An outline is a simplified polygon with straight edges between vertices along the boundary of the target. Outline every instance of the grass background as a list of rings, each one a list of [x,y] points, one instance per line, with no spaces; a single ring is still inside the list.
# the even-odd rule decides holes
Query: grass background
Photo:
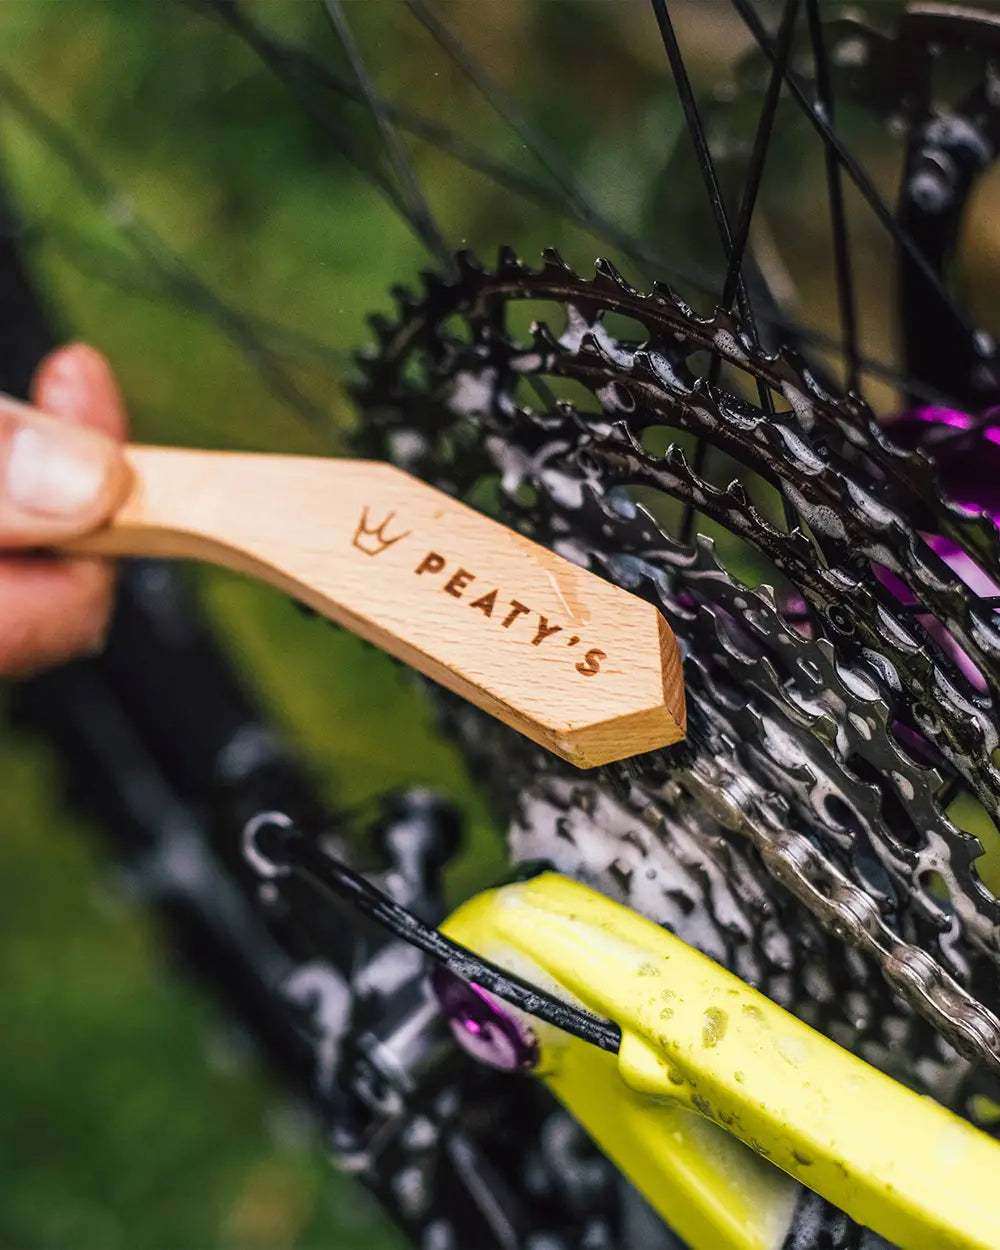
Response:
[[[338,452],[354,418],[342,390],[350,350],[368,337],[363,314],[386,306],[390,283],[413,280],[426,257],[413,238],[266,70],[227,31],[178,4],[111,0],[5,0],[0,7],[0,73],[10,75],[108,185],[88,194],[74,165],[17,109],[0,102],[0,160],[28,225],[27,246],[42,288],[64,335],[93,341],[113,360],[129,400],[137,438],[205,446]],[[123,899],[90,833],[62,802],[52,762],[35,743],[0,729],[0,1250],[311,1250],[332,1246],[387,1250],[400,1242],[354,1184],[333,1176],[319,1148],[205,997],[171,971],[163,938],[149,917]],[[352,805],[398,783],[433,783],[467,811],[470,848],[451,884],[457,896],[494,873],[501,863],[499,839],[454,750],[435,736],[422,695],[407,674],[346,634],[304,618],[280,596],[223,573],[197,571],[202,598],[232,651],[332,798]],[[516,2],[499,6],[446,3],[441,9],[529,110],[545,113],[549,134],[601,187],[605,205],[635,227],[648,201],[646,176],[620,177],[677,130],[668,98],[631,107],[663,74],[645,55],[645,40],[607,4],[580,9]],[[392,0],[347,5],[386,95],[413,103],[536,173],[520,144]],[[274,396],[216,322],[154,282],[133,241],[137,222],[151,229],[232,307],[280,322],[330,346],[328,356],[293,359],[288,372],[323,418],[310,427]],[[528,255],[553,242],[585,264],[597,251],[581,232],[525,207],[421,145],[409,144],[414,163],[455,246],[514,242]],[[252,13],[339,66],[344,60],[316,5],[300,0],[250,1]],[[569,85],[580,99],[587,83],[604,90],[599,119],[554,106]],[[374,142],[364,110],[354,109],[350,121],[364,142]],[[607,44],[610,32],[634,73],[621,73]]]

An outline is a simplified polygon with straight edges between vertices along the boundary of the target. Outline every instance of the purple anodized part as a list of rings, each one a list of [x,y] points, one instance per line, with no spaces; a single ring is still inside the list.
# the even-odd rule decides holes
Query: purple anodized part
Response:
[[[538,1043],[533,1032],[490,994],[475,983],[465,982],[441,965],[436,965],[431,974],[431,986],[457,1040],[464,1050],[484,1064],[503,1071],[527,1071],[535,1067],[538,1060]]]
[[[952,499],[965,506],[988,511],[996,522],[1000,523],[1000,408],[991,408],[976,416],[950,408],[926,406],[907,411],[888,423],[888,428],[895,440],[908,447],[922,448],[935,462],[943,485]],[[956,437],[951,433],[958,430],[971,431],[968,437]]]
[[[950,497],[965,508],[985,512],[1000,526],[1000,417],[1000,407],[974,415],[950,408],[926,406],[903,413],[887,424],[895,440],[905,447],[922,449],[935,463],[942,486]],[[936,534],[924,534],[925,539],[976,597],[990,598],[1000,595],[1000,586],[971,558],[946,537]],[[961,670],[974,686],[982,690],[985,686],[982,676],[947,630],[927,614],[918,614],[927,629],[948,652]],[[876,574],[893,595],[906,604],[912,597],[907,587],[888,569],[876,567]],[[956,431],[970,431],[966,437],[956,436]]]

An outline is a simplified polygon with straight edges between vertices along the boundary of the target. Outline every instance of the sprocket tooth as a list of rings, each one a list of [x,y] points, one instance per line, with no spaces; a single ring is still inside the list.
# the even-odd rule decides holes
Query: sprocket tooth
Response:
[[[455,253],[455,261],[461,278],[480,278],[484,276],[486,271],[476,255],[470,249],[461,249]]]
[[[401,315],[409,318],[420,306],[419,300],[411,289],[401,284],[394,284],[390,289],[390,294],[396,304]]]
[[[617,420],[610,426],[609,437],[628,448],[631,453],[648,463],[651,459],[645,449],[627,422],[622,420]]]
[[[593,284],[596,289],[610,290],[616,293],[625,293],[631,295],[638,295],[635,290],[626,280],[614,264],[606,258],[600,256],[595,262],[595,276]]]
[[[547,245],[542,252],[543,267],[541,272],[545,275],[563,276],[573,273],[557,248]]]
[[[742,328],[731,311],[723,307],[718,307],[714,315],[713,320],[716,328],[724,330],[735,335],[742,335]]]
[[[505,244],[498,249],[497,272],[499,276],[513,276],[522,274],[525,268],[516,251],[512,246]]]
[[[689,469],[687,458],[682,448],[677,444],[672,443],[667,449],[664,458],[667,465],[676,472],[681,473],[687,473]]]
[[[530,326],[531,343],[533,347],[542,352],[549,353],[557,353],[562,349],[558,339],[553,333],[547,322],[540,320],[534,320]]]
[[[728,485],[725,492],[742,507],[749,507],[749,500],[743,483],[737,478],[732,480]]]
[[[613,363],[600,342],[592,330],[586,330],[580,335],[578,350],[579,354],[593,356],[608,364]]]
[[[420,279],[428,298],[432,298],[438,296],[449,289],[449,284],[437,270],[425,269],[420,272]]]
[[[658,366],[658,361],[664,358],[645,349],[638,349],[633,356],[630,374],[633,379],[650,384],[672,395],[692,393],[690,389],[678,384],[679,382],[673,370],[666,372]]]
[[[677,307],[678,298],[674,290],[667,282],[657,279],[652,284],[650,295],[652,299],[658,303],[668,305],[672,307]]]
[[[368,315],[365,320],[378,341],[380,348],[385,348],[391,340],[395,332],[395,324],[384,315],[376,312]]]
[[[716,343],[720,352],[735,363],[741,366],[748,362],[755,349],[737,320],[730,312],[720,308],[714,319]]]
[[[716,542],[712,536],[696,531],[693,544],[697,557],[699,570],[712,570],[716,568],[718,563],[716,555]]]
[[[369,378],[378,372],[380,357],[376,349],[369,345],[366,345],[355,349],[351,354],[352,363]]]

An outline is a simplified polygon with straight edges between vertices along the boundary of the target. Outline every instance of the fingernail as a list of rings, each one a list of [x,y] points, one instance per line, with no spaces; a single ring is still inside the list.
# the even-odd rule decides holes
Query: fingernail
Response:
[[[85,403],[87,383],[86,371],[89,363],[85,348],[78,345],[72,345],[56,353],[44,367],[42,394],[38,397],[47,411],[58,416],[75,416]]]
[[[82,438],[57,427],[23,426],[14,435],[8,456],[6,470],[6,490],[10,501],[25,512],[53,518],[69,519],[94,508],[109,487],[111,456],[96,438]]]

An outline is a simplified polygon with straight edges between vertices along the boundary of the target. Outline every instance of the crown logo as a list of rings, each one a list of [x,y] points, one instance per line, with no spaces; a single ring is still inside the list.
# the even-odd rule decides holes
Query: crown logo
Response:
[[[395,511],[390,512],[377,526],[369,526],[369,510],[367,506],[362,511],[361,518],[352,540],[352,545],[365,554],[372,557],[379,555],[389,547],[409,535],[412,531],[405,531],[391,537],[386,537],[386,529],[395,516]]]

